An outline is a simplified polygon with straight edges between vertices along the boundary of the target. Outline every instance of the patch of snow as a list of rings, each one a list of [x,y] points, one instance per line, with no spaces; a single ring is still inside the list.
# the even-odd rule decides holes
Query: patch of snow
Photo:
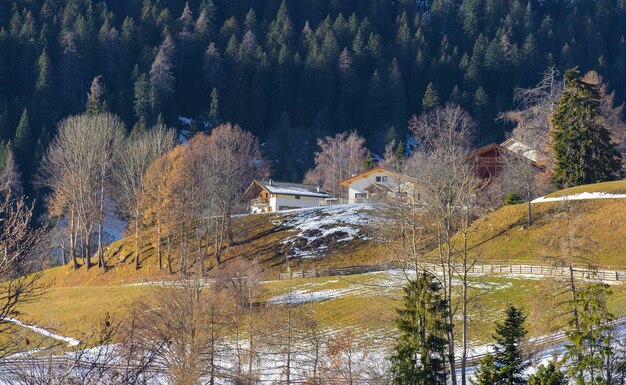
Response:
[[[341,289],[330,289],[313,292],[306,290],[297,290],[272,298],[267,302],[271,304],[300,304],[314,302],[318,302],[338,298],[352,293],[354,290],[347,288]]]
[[[299,233],[290,236],[281,243],[292,245],[298,240],[304,239],[307,245],[317,240],[336,234],[344,234],[341,238],[334,240],[341,243],[358,238],[367,239],[361,232],[361,227],[369,223],[372,218],[368,212],[372,207],[368,205],[338,205],[328,207],[293,210],[281,212],[278,220],[273,224],[295,228]],[[328,246],[321,245],[312,250],[303,250],[299,247],[293,246],[293,253],[292,257],[301,258],[312,258],[317,256],[316,251],[324,251]]]
[[[591,193],[587,192],[577,194],[558,197],[541,197],[533,200],[531,203],[537,203],[552,202],[568,200],[580,200],[603,199],[626,199],[626,194],[613,194],[601,192],[595,192]]]
[[[186,117],[182,116],[180,116],[179,115],[178,120],[181,124],[185,126],[188,126],[192,125],[193,121],[193,119]]]
[[[13,318],[5,317],[3,320],[31,330],[39,334],[61,341],[66,342],[70,346],[76,346],[80,344],[80,341],[73,338],[64,336],[57,334],[45,329],[32,324],[28,324]]]

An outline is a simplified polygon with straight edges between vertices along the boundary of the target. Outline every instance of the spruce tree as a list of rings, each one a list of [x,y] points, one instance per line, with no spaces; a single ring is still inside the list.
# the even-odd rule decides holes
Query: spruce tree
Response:
[[[565,74],[565,88],[563,94],[556,104],[556,109],[552,118],[552,135],[553,147],[556,164],[554,176],[555,183],[562,187],[569,187],[606,181],[618,178],[621,172],[621,156],[615,149],[608,132],[599,122],[601,111],[600,92],[597,85],[586,83],[579,78],[578,69],[570,69]]]
[[[568,364],[568,374],[570,378],[576,385],[589,384],[605,384],[611,376],[611,368],[607,364],[614,353],[612,343],[613,326],[609,323],[614,320],[614,316],[609,312],[607,305],[611,292],[607,284],[594,282],[588,285],[584,290],[577,292],[574,300],[578,310],[578,327],[573,329],[566,333],[570,343],[565,345],[566,353],[564,358]],[[572,319],[571,326],[575,325]]]
[[[499,384],[499,375],[498,371],[496,367],[496,359],[494,355],[487,353],[478,363],[478,367],[476,368],[476,372],[475,379],[470,382],[474,385],[495,385]]]
[[[398,310],[397,326],[400,334],[394,355],[391,357],[393,381],[394,385],[445,385],[447,380],[446,363],[447,338],[445,317],[447,309],[447,305],[441,294],[441,286],[434,276],[423,271],[415,280],[410,281],[404,289],[404,308]]]
[[[498,370],[498,383],[504,385],[522,385],[526,383],[523,374],[528,365],[522,355],[521,344],[527,333],[524,324],[526,318],[522,311],[513,306],[509,306],[506,311],[506,317],[504,322],[496,324],[495,346],[496,366]]]
[[[25,162],[34,140],[33,130],[30,123],[28,112],[26,109],[24,109],[18,127],[17,127],[13,143],[13,147],[17,154],[18,158],[21,162]],[[23,166],[26,166],[25,163],[22,163]]]
[[[433,109],[439,105],[439,97],[437,92],[432,82],[427,85],[427,87],[424,95],[422,99],[422,107],[423,111],[429,111]]]
[[[211,101],[209,111],[209,119],[213,122],[218,122],[219,120],[220,103],[218,90],[214,87],[211,93]]]
[[[101,81],[101,76],[96,76],[93,80],[88,94],[87,101],[87,106],[86,110],[87,114],[93,115],[105,112],[106,108],[106,103],[103,99],[104,93],[104,88]]]
[[[552,361],[546,366],[543,365],[538,368],[536,373],[528,377],[528,385],[568,385],[567,379],[564,373],[562,373],[557,365]]]

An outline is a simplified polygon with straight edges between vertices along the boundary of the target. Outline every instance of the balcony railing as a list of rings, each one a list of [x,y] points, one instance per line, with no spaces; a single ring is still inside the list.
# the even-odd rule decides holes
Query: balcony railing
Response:
[[[269,200],[268,198],[258,197],[259,198],[252,199],[250,203],[251,206],[255,207],[262,206],[266,206],[269,204]]]

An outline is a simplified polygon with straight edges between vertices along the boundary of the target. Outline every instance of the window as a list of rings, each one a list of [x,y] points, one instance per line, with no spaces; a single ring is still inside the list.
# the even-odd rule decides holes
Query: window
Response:
[[[355,193],[355,198],[358,199],[364,197],[364,193]]]
[[[376,182],[381,182],[381,178],[382,177],[378,176],[375,178]]]
[[[301,199],[301,196],[297,195],[295,195],[295,199],[299,199],[297,200]]]
[[[384,175],[386,176],[378,176],[375,178],[376,182],[387,182],[388,180],[388,176]]]

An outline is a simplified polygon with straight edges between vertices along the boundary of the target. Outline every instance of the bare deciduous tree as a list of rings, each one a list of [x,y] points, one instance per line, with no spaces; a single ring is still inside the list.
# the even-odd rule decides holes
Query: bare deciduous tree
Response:
[[[317,141],[320,151],[315,153],[315,168],[307,173],[305,179],[305,183],[319,184],[327,191],[331,192],[334,197],[344,197],[347,191],[338,184],[343,180],[357,174],[365,169],[365,162],[367,151],[365,147],[365,139],[355,132],[338,134],[333,137],[328,136]]]
[[[475,136],[475,124],[466,112],[459,107],[449,104],[425,114],[419,118],[413,119],[410,127],[420,144],[406,172],[420,183],[424,195],[422,207],[429,222],[422,224],[434,234],[444,298],[450,307],[447,313],[448,361],[452,383],[456,384],[457,380],[454,368],[455,356],[455,332],[452,325],[458,309],[452,282],[456,275],[461,281],[460,306],[462,313],[463,326],[461,338],[462,348],[461,360],[463,369],[467,358],[467,338],[468,304],[470,299],[468,295],[468,273],[477,258],[469,254],[468,238],[476,204],[476,193],[482,187],[472,164],[465,160],[465,155]],[[466,384],[466,379],[462,368],[461,373],[461,383]],[[454,238],[455,233],[461,229],[463,236]]]
[[[114,174],[115,178],[115,196],[119,207],[125,215],[131,219],[134,226],[135,242],[135,268],[138,269],[140,265],[139,234],[141,219],[141,205],[145,179],[143,178],[149,167],[155,160],[174,146],[174,131],[162,126],[158,126],[135,137],[129,137],[119,148],[116,154],[116,162]]]
[[[77,256],[78,240],[82,232],[83,257],[88,268],[90,268],[91,236],[96,226],[100,235],[100,243],[105,214],[106,187],[110,182],[114,151],[119,144],[124,131],[123,124],[116,116],[109,114],[71,116],[60,123],[57,135],[51,144],[44,157],[38,178],[40,185],[50,188],[52,192],[49,203],[49,211],[54,216],[64,218],[67,222],[70,254],[74,268],[78,269]]]
[[[42,259],[36,257],[36,252],[41,252],[41,245],[45,241],[46,229],[35,224],[33,218],[33,209],[26,202],[24,197],[14,198],[10,190],[2,189],[0,193],[0,279],[3,283],[0,287],[0,335],[9,337],[0,341],[0,356],[13,353],[18,346],[12,338],[13,323],[7,321],[7,318],[15,317],[18,304],[31,299],[39,293],[42,288],[38,281],[39,276],[36,272]]]

